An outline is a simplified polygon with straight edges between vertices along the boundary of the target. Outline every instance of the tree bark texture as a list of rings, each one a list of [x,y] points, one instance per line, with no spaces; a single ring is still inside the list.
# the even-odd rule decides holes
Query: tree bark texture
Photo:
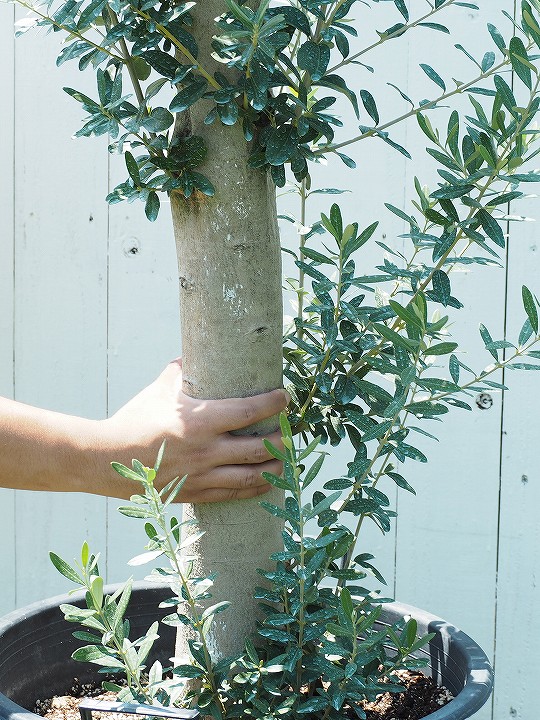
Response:
[[[246,397],[282,386],[282,292],[280,247],[276,214],[275,189],[265,172],[247,167],[249,150],[240,126],[226,127],[217,121],[211,127],[203,124],[209,104],[200,100],[190,111],[190,133],[204,137],[208,150],[207,160],[198,170],[206,175],[217,189],[213,198],[199,195],[187,199],[178,193],[170,197],[179,267],[184,390],[188,395],[199,398]],[[251,500],[184,506],[184,519],[193,518],[205,535],[187,550],[195,557],[194,575],[201,576],[217,573],[211,604],[223,600],[230,600],[233,606],[215,617],[208,643],[214,659],[235,654],[243,649],[245,637],[255,631],[258,604],[252,597],[253,587],[264,583],[256,568],[270,568],[269,554],[282,549],[281,522],[259,506],[260,498]],[[224,4],[215,0],[205,0],[194,8],[194,35],[199,45],[199,57],[205,69],[218,70],[218,63],[210,59],[210,41],[214,30],[213,19],[224,11]],[[185,629],[180,627],[177,640],[176,657],[188,655]],[[275,429],[279,425],[276,418],[262,426],[250,427],[248,434],[263,434]],[[273,489],[264,499],[282,505],[282,493]]]

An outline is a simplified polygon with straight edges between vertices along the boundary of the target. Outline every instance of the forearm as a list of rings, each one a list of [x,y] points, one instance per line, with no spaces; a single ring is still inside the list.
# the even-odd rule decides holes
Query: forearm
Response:
[[[95,421],[40,409],[0,397],[0,486],[28,490],[79,492],[125,497],[136,491],[135,485],[117,475],[110,467],[110,461],[117,458],[108,456],[107,448],[103,446],[103,421]]]

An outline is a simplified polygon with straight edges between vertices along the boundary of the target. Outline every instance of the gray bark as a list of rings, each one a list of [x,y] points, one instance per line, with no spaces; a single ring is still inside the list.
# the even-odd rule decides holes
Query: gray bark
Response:
[[[202,122],[208,110],[207,103],[199,102],[191,111],[191,134],[204,136],[208,149],[207,161],[199,170],[211,179],[216,188],[215,198],[198,195],[188,199],[178,194],[170,198],[179,265],[184,391],[192,397],[202,398],[246,397],[282,386],[282,315],[281,263],[274,188],[266,173],[247,167],[249,149],[239,126],[225,127],[217,122],[209,127]],[[205,535],[188,551],[195,556],[195,575],[217,574],[211,604],[223,600],[232,601],[231,609],[216,616],[209,644],[214,659],[242,651],[246,635],[254,633],[258,607],[251,590],[263,581],[256,569],[270,567],[269,555],[282,548],[281,522],[259,507],[260,497],[252,500],[184,506],[184,518],[194,518]],[[199,57],[205,68],[214,71],[217,64],[209,60],[213,18],[224,11],[223,4],[210,0],[194,10],[195,20],[194,33],[200,48]],[[187,637],[180,627],[175,656],[187,655]],[[247,430],[251,434],[265,433],[278,427],[275,420]],[[265,499],[282,504],[282,492],[273,490]]]

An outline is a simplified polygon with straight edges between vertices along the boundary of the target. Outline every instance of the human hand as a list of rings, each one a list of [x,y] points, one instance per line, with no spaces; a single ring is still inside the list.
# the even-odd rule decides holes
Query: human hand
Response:
[[[251,498],[268,491],[271,487],[260,474],[264,471],[280,475],[282,468],[281,463],[269,455],[260,437],[234,435],[230,433],[278,414],[285,409],[288,399],[286,392],[281,389],[248,398],[217,400],[200,400],[191,398],[182,392],[182,375],[181,360],[177,359],[169,364],[157,379],[131,400],[109,419],[102,421],[109,459],[131,466],[131,459],[136,458],[148,466],[153,466],[160,446],[165,439],[166,446],[156,485],[159,489],[174,477],[187,475],[186,482],[176,498],[177,502],[203,503]],[[281,447],[281,432],[276,432],[266,437],[276,446]],[[109,494],[121,496],[128,494],[119,486]]]

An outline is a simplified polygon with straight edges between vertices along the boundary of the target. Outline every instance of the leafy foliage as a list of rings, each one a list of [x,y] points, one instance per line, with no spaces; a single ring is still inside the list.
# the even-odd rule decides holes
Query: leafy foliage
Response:
[[[377,625],[383,600],[357,584],[371,567],[369,554],[358,555],[345,569],[342,561],[353,550],[355,535],[336,521],[326,522],[316,538],[306,534],[306,525],[311,520],[324,518],[342,492],[338,490],[325,497],[315,492],[311,502],[304,502],[306,490],[320,472],[325,455],[318,454],[318,437],[303,450],[296,450],[290,425],[285,415],[281,417],[284,452],[268,443],[268,450],[285,463],[282,477],[266,474],[269,482],[290,491],[284,507],[263,503],[269,512],[284,519],[284,550],[273,556],[275,571],[262,572],[265,585],[254,590],[265,613],[256,638],[247,638],[243,655],[212,662],[210,646],[211,625],[216,615],[227,610],[228,602],[215,603],[202,610],[199,602],[211,599],[212,578],[197,577],[186,549],[201,536],[189,523],[167,518],[167,511],[184,481],[177,478],[158,493],[153,485],[160,463],[149,469],[134,459],[132,469],[113,462],[116,472],[141,483],[144,494],[132,496],[130,505],[118,509],[124,515],[145,520],[145,531],[149,539],[145,552],[129,561],[136,566],[165,556],[170,564],[153,570],[150,577],[170,584],[173,596],[161,604],[173,611],[161,621],[171,625],[183,625],[191,635],[189,643],[192,659],[165,670],[157,660],[147,671],[146,661],[159,634],[156,621],[142,637],[133,642],[129,640],[129,621],[126,617],[131,589],[130,581],[111,596],[104,595],[96,557],[84,543],[78,568],[73,567],[51,552],[51,559],[60,573],[86,590],[86,609],[64,604],[61,608],[67,621],[79,623],[85,630],[74,632],[76,638],[86,643],[72,654],[74,659],[96,664],[106,673],[122,672],[128,678],[126,687],[106,681],[105,686],[118,692],[120,701],[138,701],[166,705],[192,701],[202,712],[216,718],[235,718],[247,715],[262,719],[286,714],[299,718],[308,714],[331,719],[342,717],[342,707],[387,691],[398,691],[403,688],[382,679],[401,667],[421,667],[423,662],[412,657],[433,635],[418,638],[416,620],[401,621],[392,626]],[[326,578],[337,580],[337,590],[322,585]],[[305,461],[316,455],[315,461],[306,470]]]
[[[239,124],[251,149],[251,165],[269,170],[276,185],[284,186],[287,167],[298,182],[309,180],[309,163],[334,152],[349,166],[354,163],[339,149],[363,139],[375,136],[408,157],[408,151],[392,139],[388,129],[414,115],[427,128],[426,114],[457,93],[492,95],[499,115],[503,106],[517,123],[520,115],[513,93],[501,73],[510,68],[531,92],[538,74],[530,54],[540,44],[540,26],[537,6],[522,2],[523,39],[515,35],[508,43],[492,24],[489,30],[502,59],[488,51],[480,62],[458,44],[479,70],[474,79],[447,90],[447,81],[432,67],[424,62],[419,67],[443,93],[430,100],[412,101],[399,87],[389,83],[412,108],[403,116],[381,120],[376,99],[367,89],[349,87],[342,70],[351,64],[359,64],[371,71],[358,57],[419,27],[448,34],[450,30],[432,19],[442,10],[452,6],[477,7],[473,4],[447,0],[427,4],[428,13],[413,20],[403,1],[393,1],[401,21],[378,33],[379,42],[351,54],[349,38],[358,36],[349,13],[362,10],[357,0],[315,2],[303,0],[273,7],[265,0],[253,9],[235,0],[226,0],[227,12],[217,19],[213,47],[224,71],[207,72],[192,31],[194,3],[108,0],[51,0],[43,5],[33,5],[30,0],[16,0],[34,12],[35,21],[21,25],[21,33],[36,24],[67,36],[57,64],[76,60],[81,71],[91,66],[97,73],[97,99],[66,87],[66,91],[81,104],[88,117],[77,136],[111,135],[111,151],[130,154],[139,169],[108,196],[109,202],[143,199],[149,219],[154,221],[159,211],[157,192],[213,195],[214,187],[196,168],[203,162],[203,154],[178,152],[178,142],[185,137],[190,109],[202,100],[208,104],[206,123]],[[463,161],[473,175],[479,161],[495,163],[493,135],[480,124],[465,143]],[[339,143],[334,134],[343,124],[333,109],[340,95],[349,100],[359,121],[360,135]],[[123,76],[127,74],[134,92],[122,95]],[[487,77],[494,77],[496,92],[479,86]],[[501,135],[512,130],[511,126],[496,128]],[[447,166],[450,170],[462,161],[455,158]]]

